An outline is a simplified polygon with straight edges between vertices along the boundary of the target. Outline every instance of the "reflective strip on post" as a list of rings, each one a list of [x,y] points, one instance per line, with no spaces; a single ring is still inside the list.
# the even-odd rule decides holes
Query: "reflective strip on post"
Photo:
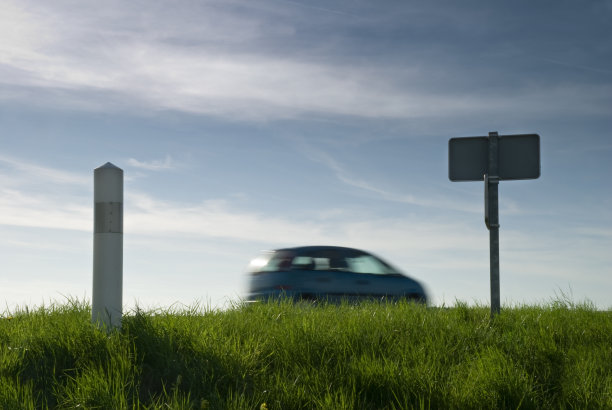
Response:
[[[95,217],[94,222],[94,233],[123,233],[123,204],[119,202],[98,202],[94,204],[94,213]]]

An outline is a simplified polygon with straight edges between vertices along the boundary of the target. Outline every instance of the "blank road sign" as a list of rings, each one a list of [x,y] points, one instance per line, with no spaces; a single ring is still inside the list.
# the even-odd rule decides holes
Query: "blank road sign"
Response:
[[[488,137],[468,137],[464,138],[451,138],[449,141],[449,178],[453,181],[474,181],[483,180],[484,175],[488,173]]]
[[[540,156],[539,135],[535,134],[529,134],[527,135],[518,135],[504,136],[499,139],[499,174],[501,180],[516,179],[535,179],[540,177]]]
[[[500,180],[534,179],[540,177],[540,158],[539,135],[535,134],[526,134],[522,135],[498,136],[498,171]],[[454,181],[482,181],[485,174],[489,175],[489,137],[466,137],[464,138],[450,138],[449,143],[449,180]]]

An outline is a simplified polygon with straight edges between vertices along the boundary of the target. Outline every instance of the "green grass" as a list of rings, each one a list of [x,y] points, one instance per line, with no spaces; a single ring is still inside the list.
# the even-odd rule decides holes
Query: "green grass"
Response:
[[[555,302],[547,306],[506,308],[492,321],[487,307],[428,308],[412,304],[314,305],[285,303],[257,304],[218,312],[195,308],[176,311],[132,312],[124,316],[122,330],[108,333],[91,325],[89,305],[77,301],[35,310],[5,313],[0,320],[0,409],[79,408],[121,409],[133,408],[288,409],[425,409],[612,408],[612,312],[600,312],[589,306]]]

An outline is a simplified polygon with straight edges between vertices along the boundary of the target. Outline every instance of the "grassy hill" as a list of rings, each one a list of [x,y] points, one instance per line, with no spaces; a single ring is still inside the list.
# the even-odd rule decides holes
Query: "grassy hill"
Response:
[[[432,308],[406,303],[395,304],[369,303],[360,305],[260,304],[239,307],[226,311],[202,311],[197,308],[176,311],[132,312],[124,316],[122,331],[104,332],[90,324],[90,306],[76,302],[28,311],[6,313],[0,317],[0,409],[79,408],[124,409],[130,408],[291,409],[321,409],[496,408],[612,408],[612,312],[600,312],[588,306],[554,302],[548,306],[508,308],[491,321],[488,308],[461,305],[448,309]]]

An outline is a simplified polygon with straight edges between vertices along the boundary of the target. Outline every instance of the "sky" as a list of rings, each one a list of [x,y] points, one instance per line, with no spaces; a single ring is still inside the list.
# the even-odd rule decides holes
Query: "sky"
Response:
[[[204,0],[148,1],[0,0],[0,311],[74,300],[91,300],[93,248],[93,170],[109,161],[124,170],[124,234],[123,309],[189,306],[225,307],[242,299],[248,290],[247,263],[264,250],[303,245],[334,245],[356,247],[378,255],[425,285],[433,305],[489,304],[489,233],[484,223],[484,182],[450,182],[448,175],[448,140],[457,137],[539,133],[542,177],[532,180],[502,181],[499,186],[501,307],[565,300],[590,303],[602,310],[612,306],[612,1],[400,1]]]

